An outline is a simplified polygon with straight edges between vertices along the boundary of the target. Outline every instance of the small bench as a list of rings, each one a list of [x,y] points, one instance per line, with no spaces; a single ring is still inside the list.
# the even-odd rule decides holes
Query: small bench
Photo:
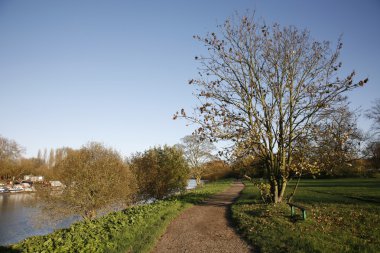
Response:
[[[288,202],[287,204],[290,206],[291,210],[291,216],[293,217],[295,215],[295,211],[294,208],[297,208],[301,210],[302,212],[302,216],[303,220],[306,220],[306,208],[300,205],[293,203]]]

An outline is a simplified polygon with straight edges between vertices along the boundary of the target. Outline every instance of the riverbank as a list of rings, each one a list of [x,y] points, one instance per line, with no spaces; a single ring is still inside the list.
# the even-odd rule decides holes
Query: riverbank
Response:
[[[36,191],[35,187],[34,187],[32,182],[29,182],[23,181],[20,183],[18,182],[14,183],[12,182],[8,184],[5,183],[7,182],[0,182],[0,194],[10,194],[17,193],[34,192]]]
[[[51,233],[58,229],[67,228],[73,223],[81,220],[80,216],[71,216],[61,220],[52,220],[51,217],[45,215],[39,207],[37,201],[35,202],[37,194],[30,192],[20,192],[15,194],[9,193],[0,194],[0,204],[1,208],[0,213],[0,235],[0,245],[8,245],[17,243],[29,237],[39,235],[46,235]],[[189,179],[186,189],[194,189],[196,185],[195,179]],[[152,203],[152,199],[142,204]]]
[[[224,180],[216,182],[205,184],[204,187],[189,191],[181,195],[172,197],[168,199],[151,204],[136,206],[118,212],[114,212],[92,221],[84,221],[73,224],[69,228],[57,230],[54,233],[43,236],[36,236],[28,238],[21,242],[13,245],[7,248],[3,247],[0,250],[7,252],[40,252],[44,250],[48,252],[61,251],[70,252],[147,252],[152,249],[156,241],[164,232],[169,223],[183,211],[195,204],[201,202],[210,196],[224,190],[231,184],[232,180]]]

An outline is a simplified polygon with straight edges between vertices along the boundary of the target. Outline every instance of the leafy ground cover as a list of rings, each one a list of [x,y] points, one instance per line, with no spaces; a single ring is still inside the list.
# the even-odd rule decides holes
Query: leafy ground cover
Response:
[[[156,202],[151,204],[135,206],[122,211],[112,213],[92,221],[84,221],[76,223],[65,229],[61,229],[47,235],[30,237],[19,243],[6,248],[4,247],[0,248],[0,252],[148,252],[154,245],[156,241],[164,232],[169,223],[184,210],[192,205],[200,202],[211,195],[225,190],[231,184],[232,180],[224,180],[206,184],[202,187],[168,199]]]
[[[261,203],[258,191],[251,183],[246,183],[246,187],[238,200],[232,207],[232,216],[239,232],[260,252],[380,252],[380,178],[373,179],[340,179],[318,180],[304,180],[300,185],[298,191],[292,201],[307,207],[307,218],[304,222],[299,216],[291,217],[289,206],[285,204],[269,205]],[[288,191],[292,191],[292,184],[288,187]]]

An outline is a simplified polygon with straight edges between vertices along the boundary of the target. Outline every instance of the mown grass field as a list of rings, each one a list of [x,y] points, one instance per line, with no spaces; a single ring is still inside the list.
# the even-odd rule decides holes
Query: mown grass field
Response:
[[[199,203],[211,195],[223,191],[231,185],[232,180],[224,180],[206,184],[202,187],[168,199],[156,202],[151,204],[135,206],[119,212],[114,212],[92,221],[75,223],[68,228],[58,230],[51,234],[31,237],[9,247],[0,247],[0,252],[97,252],[146,252],[150,251],[160,237],[165,231],[170,222],[183,211],[194,204]]]
[[[307,207],[307,218],[304,222],[300,216],[300,211],[296,210],[298,215],[292,218],[290,214],[290,208],[287,204],[267,205],[261,202],[258,191],[250,182],[247,185],[238,201],[232,206],[232,216],[239,232],[255,247],[258,252],[380,252],[380,178],[362,179],[357,179],[350,179],[302,180],[295,196],[292,201]],[[294,183],[289,185],[288,189],[289,193],[294,188]]]

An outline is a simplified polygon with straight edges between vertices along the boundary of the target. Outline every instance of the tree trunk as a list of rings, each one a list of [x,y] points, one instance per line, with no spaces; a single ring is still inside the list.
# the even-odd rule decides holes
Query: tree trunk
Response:
[[[197,186],[201,185],[201,176],[197,175],[196,178],[196,184]]]
[[[281,179],[277,181],[276,179],[271,182],[270,183],[271,187],[272,201],[274,203],[279,203],[283,200],[287,184],[287,181],[282,179]]]
[[[282,183],[278,198],[278,202],[282,202],[285,192],[286,186],[287,186],[287,182],[286,180],[282,180]]]
[[[274,178],[274,181],[273,179],[271,183],[270,181],[271,186],[272,202],[274,203],[278,203],[278,184],[276,180]]]

